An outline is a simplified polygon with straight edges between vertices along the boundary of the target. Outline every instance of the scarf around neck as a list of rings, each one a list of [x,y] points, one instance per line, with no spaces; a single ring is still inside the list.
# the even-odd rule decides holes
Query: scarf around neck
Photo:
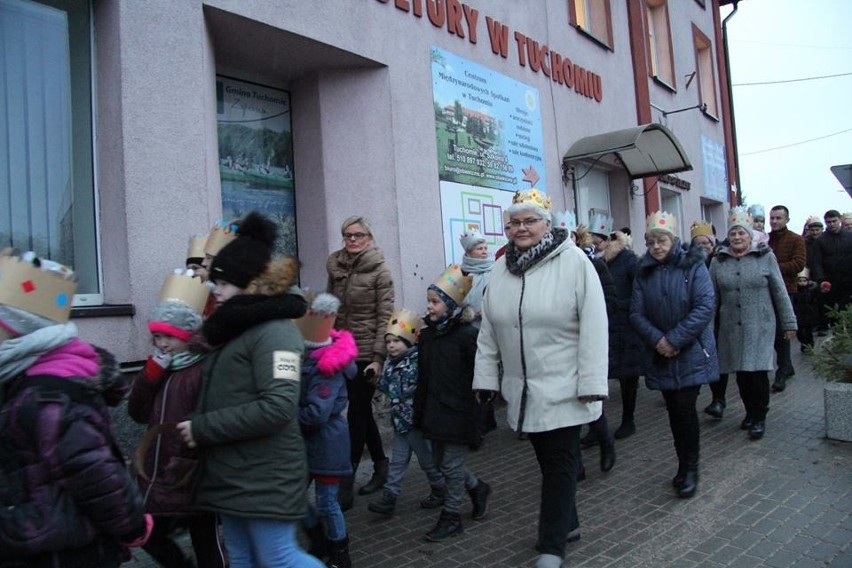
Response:
[[[557,227],[546,233],[538,243],[525,251],[520,251],[515,247],[514,243],[510,241],[506,251],[506,266],[509,272],[519,277],[542,260],[551,252],[560,246],[568,237],[567,230]]]
[[[493,267],[495,261],[493,259],[489,258],[484,259],[474,258],[464,255],[461,265],[461,270],[467,274],[481,274],[490,271]]]
[[[0,345],[0,384],[20,374],[29,368],[45,354],[70,342],[77,337],[77,326],[70,322],[65,324],[60,324],[46,327],[26,335],[4,341]]]

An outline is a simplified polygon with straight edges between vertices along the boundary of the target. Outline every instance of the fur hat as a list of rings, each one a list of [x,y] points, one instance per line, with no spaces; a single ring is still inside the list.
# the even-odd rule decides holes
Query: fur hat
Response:
[[[486,240],[482,234],[475,230],[474,230],[460,234],[459,240],[466,254],[479,244],[486,243]]]
[[[236,238],[221,249],[216,256],[210,268],[209,279],[214,282],[221,280],[243,289],[247,288],[250,283],[264,272],[271,259],[273,247],[276,240],[278,231],[275,223],[256,210],[246,216],[240,223],[236,231]]]
[[[172,336],[187,342],[202,326],[202,316],[180,300],[170,299],[159,303],[153,308],[148,324],[149,332],[154,333],[160,333]]]

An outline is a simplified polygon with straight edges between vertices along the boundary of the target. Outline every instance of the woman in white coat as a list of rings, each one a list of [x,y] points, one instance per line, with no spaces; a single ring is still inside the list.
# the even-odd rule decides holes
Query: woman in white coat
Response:
[[[573,244],[565,229],[551,227],[551,199],[535,189],[517,192],[509,209],[506,254],[495,263],[484,299],[473,387],[482,401],[499,390],[508,403],[508,421],[514,430],[528,435],[533,445],[542,475],[537,551],[541,552],[535,568],[557,568],[561,565],[569,532],[578,535],[578,521],[575,500],[580,427],[600,417],[603,400],[607,397],[607,358],[600,356],[608,350],[607,313],[600,281],[592,264],[583,252]],[[502,382],[497,370],[502,363]]]

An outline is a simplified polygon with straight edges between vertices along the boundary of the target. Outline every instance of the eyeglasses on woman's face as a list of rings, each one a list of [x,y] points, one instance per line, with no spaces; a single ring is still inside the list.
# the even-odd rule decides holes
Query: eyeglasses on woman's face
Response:
[[[369,235],[367,233],[361,232],[347,232],[342,234],[343,240],[359,240],[364,238]]]
[[[507,227],[511,229],[516,229],[522,227],[533,227],[539,222],[543,220],[542,218],[527,218],[522,220],[511,220],[507,223]]]

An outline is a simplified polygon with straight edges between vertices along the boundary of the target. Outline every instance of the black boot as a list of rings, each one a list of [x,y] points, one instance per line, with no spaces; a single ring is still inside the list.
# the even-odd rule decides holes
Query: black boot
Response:
[[[715,418],[722,419],[726,405],[724,401],[715,399],[704,410],[705,413]]]
[[[620,425],[614,434],[616,439],[624,439],[632,435],[636,432],[634,417],[638,388],[638,376],[631,376],[619,379],[622,401],[622,417]]]
[[[369,482],[363,486],[358,491],[359,495],[366,495],[374,493],[382,489],[387,481],[388,469],[389,463],[387,458],[374,462],[374,472]]]
[[[752,424],[749,433],[749,437],[754,440],[759,440],[764,436],[765,432],[765,420],[755,420]]]
[[[348,536],[343,539],[338,541],[329,540],[329,558],[327,564],[328,568],[351,568],[352,564],[349,554],[349,539]]]
[[[433,542],[440,542],[463,532],[463,528],[459,513],[453,513],[443,510],[435,527],[426,534],[426,540]]]
[[[397,498],[396,496],[387,491],[384,491],[380,500],[368,503],[368,509],[372,512],[388,516],[394,515]]]
[[[602,443],[600,446],[600,467],[602,472],[607,472],[611,470],[615,463],[615,455],[614,444],[610,443],[611,444]]]
[[[698,476],[697,467],[694,469],[688,466],[684,478],[683,483],[678,490],[678,496],[682,498],[689,498],[693,496],[697,490]]]
[[[353,490],[354,480],[353,476],[342,477],[338,489],[337,499],[342,511],[344,512],[350,510],[354,505],[354,494]]]
[[[787,379],[786,375],[780,373],[776,373],[775,379],[770,389],[774,392],[781,392],[785,390],[786,386],[786,379]]]
[[[598,444],[599,440],[598,436],[596,432],[593,428],[589,428],[587,434],[580,439],[580,444],[581,448],[586,448],[591,447]]]
[[[686,466],[683,461],[679,461],[678,469],[676,475],[672,479],[672,486],[676,489],[680,490],[683,486],[686,475]]]
[[[487,501],[491,491],[491,486],[479,479],[477,486],[467,491],[469,495],[473,506],[472,515],[472,520],[481,520],[487,515]]]
[[[444,504],[446,491],[444,487],[432,487],[429,495],[420,502],[420,507],[424,509],[432,509],[440,507]]]
[[[309,540],[308,553],[321,560],[327,556],[328,552],[328,542],[325,530],[322,523],[317,523],[314,527],[306,528],[305,532]]]
[[[753,424],[753,419],[748,413],[745,418],[743,420],[740,425],[741,430],[749,430],[751,429]]]

